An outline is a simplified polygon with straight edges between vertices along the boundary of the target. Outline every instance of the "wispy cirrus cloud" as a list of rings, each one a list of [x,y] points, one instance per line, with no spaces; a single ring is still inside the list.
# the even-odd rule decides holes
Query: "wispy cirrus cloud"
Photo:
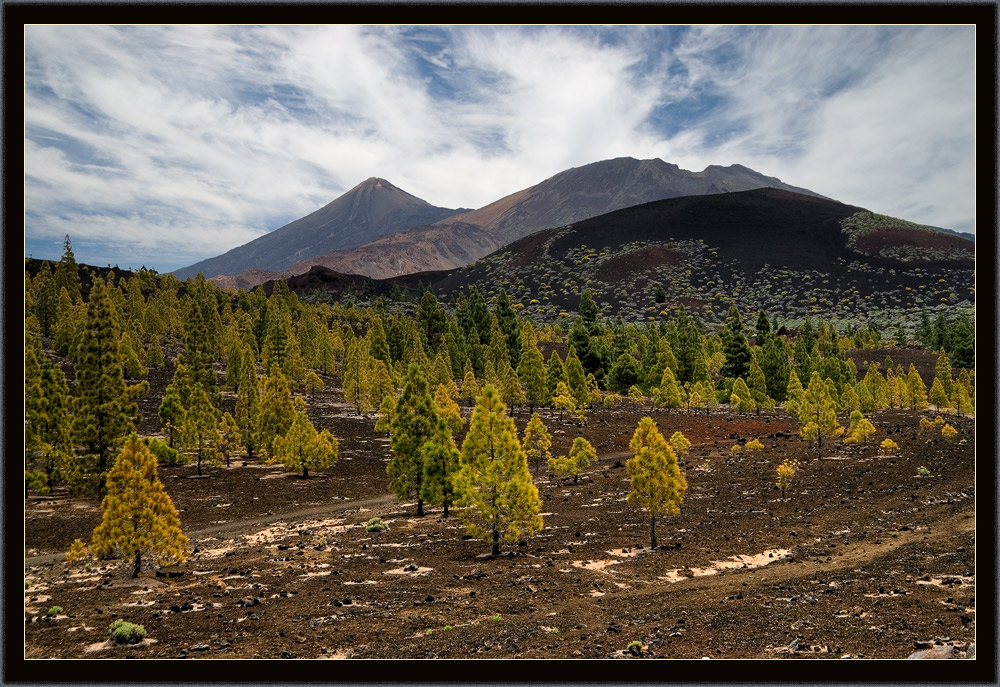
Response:
[[[316,209],[370,176],[381,176],[435,205],[477,207],[573,166],[617,156],[659,157],[692,169],[737,162],[849,203],[951,228],[972,230],[973,80],[972,27],[474,27],[336,26],[27,26],[25,34],[25,146],[26,250],[57,258],[63,234],[71,234],[79,260],[173,269],[228,250]]]

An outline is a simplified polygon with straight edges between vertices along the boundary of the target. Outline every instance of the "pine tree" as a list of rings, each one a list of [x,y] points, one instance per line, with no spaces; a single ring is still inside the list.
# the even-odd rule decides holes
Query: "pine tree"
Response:
[[[525,324],[521,334],[521,350],[520,359],[517,370],[518,377],[524,386],[526,399],[529,405],[529,413],[533,413],[536,405],[541,405],[546,401],[547,391],[547,378],[544,358],[537,346],[537,341],[531,324]]]
[[[570,451],[569,456],[549,457],[548,464],[549,469],[558,474],[566,476],[573,476],[574,484],[578,483],[579,474],[589,466],[593,460],[596,460],[596,451],[588,440],[582,437],[576,437]]]
[[[418,365],[412,363],[408,369],[406,382],[397,402],[392,422],[391,443],[393,455],[387,466],[387,474],[391,479],[389,487],[400,501],[417,496],[417,517],[423,516],[422,482],[424,475],[422,446],[436,431],[439,418],[427,385],[426,378]]]
[[[34,313],[40,326],[43,337],[50,337],[58,319],[59,293],[56,282],[49,267],[49,263],[45,261],[35,278],[38,294],[34,306]]]
[[[751,361],[750,370],[750,374],[748,386],[758,414],[762,408],[770,412],[774,411],[775,405],[775,401],[767,394],[767,386],[763,371],[756,359]]]
[[[242,443],[246,449],[248,458],[253,458],[257,443],[257,433],[259,414],[259,382],[254,361],[247,354],[249,350],[245,348],[243,358],[247,362],[241,366],[241,377],[238,383],[237,399],[234,411],[234,418],[240,430]]]
[[[679,468],[674,451],[659,432],[654,421],[649,417],[644,417],[640,421],[630,443],[634,457],[627,462],[626,467],[631,480],[631,490],[627,497],[629,502],[637,504],[650,513],[650,525],[651,547],[656,548],[655,520],[658,514],[667,516],[677,514],[687,487],[686,481]]]
[[[680,408],[682,404],[682,398],[679,386],[673,372],[670,367],[665,367],[658,387],[652,390],[653,396],[658,406],[664,408]]]
[[[175,431],[181,426],[185,415],[185,410],[178,393],[173,385],[167,386],[167,388],[158,410],[158,414],[161,424],[168,433],[168,447],[174,448]]]
[[[348,345],[343,368],[343,391],[346,402],[355,406],[358,415],[371,409],[370,392],[370,368],[368,350],[364,339],[356,338]]]
[[[428,290],[422,294],[416,317],[420,330],[421,338],[426,342],[427,350],[433,352],[438,350],[443,340],[444,335],[447,329],[447,316],[432,291]]]
[[[274,443],[276,438],[285,434],[294,420],[294,409],[290,389],[279,367],[275,366],[271,370],[269,375],[261,380],[258,398],[254,445],[268,457],[274,456]]]
[[[563,418],[562,410],[566,410],[572,413],[577,413],[577,407],[576,400],[566,383],[560,381],[557,385],[556,392],[553,401],[554,407],[560,411],[560,422]]]
[[[928,406],[927,389],[914,365],[911,363],[906,377],[907,399],[907,405],[912,410],[923,410]]]
[[[543,459],[547,463],[551,455],[549,451],[552,441],[546,426],[537,414],[533,413],[525,428],[522,440],[522,448],[529,462],[533,460],[535,467],[535,475],[540,474],[541,466]]]
[[[499,555],[501,538],[510,544],[541,530],[543,525],[537,488],[533,485],[525,454],[518,440],[515,427],[495,389],[488,385],[477,401],[469,429],[462,446],[459,469],[455,476],[456,505],[467,508],[462,511],[462,517],[470,534],[475,537],[492,541],[492,555]]]
[[[952,326],[950,341],[951,364],[955,367],[966,369],[974,368],[975,361],[975,329],[971,322],[964,315]]]
[[[954,383],[953,374],[949,359],[945,351],[940,351],[935,367],[935,378],[940,380],[943,392],[948,399],[954,394]]]
[[[568,380],[563,362],[557,351],[553,350],[548,361],[546,373],[547,387],[547,397],[546,401],[547,405],[551,405],[556,395],[557,387],[559,382],[565,382],[568,386]]]
[[[821,380],[818,372],[813,372],[809,385],[804,394],[799,411],[800,420],[804,425],[800,435],[808,441],[817,440],[817,451],[821,450],[822,438],[842,434],[844,429],[839,423],[836,416],[836,402],[831,396],[825,383]]]
[[[692,443],[679,431],[675,431],[669,441],[670,444],[678,458],[682,458],[686,456]]]
[[[218,317],[215,299],[204,279],[200,274],[189,286],[190,300],[184,326],[184,338],[185,348],[180,361],[190,369],[192,384],[199,383],[208,395],[212,405],[218,408],[221,401],[221,396],[218,391],[216,375],[213,366],[215,355],[214,339],[215,335],[214,326]]]
[[[479,394],[479,389],[471,361],[467,360],[461,390],[461,398],[467,401],[467,406],[471,408]]]
[[[225,461],[226,466],[230,467],[231,459],[236,453],[242,445],[242,439],[240,429],[232,415],[226,411],[219,423],[218,428],[220,441],[218,448],[219,452]]]
[[[42,358],[37,374],[30,372],[26,375],[25,400],[25,463],[26,480],[31,483],[34,490],[40,493],[48,493],[54,485],[60,481],[67,470],[72,469],[72,418],[69,412],[71,400],[64,373],[59,367]],[[26,357],[35,354],[34,347],[29,342],[26,346]],[[32,365],[26,360],[26,369]]]
[[[117,555],[134,560],[130,576],[137,577],[142,567],[143,556],[152,557],[160,564],[172,560],[182,563],[186,557],[188,540],[181,530],[179,516],[157,475],[155,458],[145,444],[134,433],[129,436],[107,477],[106,494],[102,502],[102,520],[93,533],[90,550],[100,559]]]
[[[95,278],[90,294],[84,327],[78,347],[78,363],[76,367],[79,394],[74,411],[76,441],[83,446],[85,452],[95,458],[96,466],[93,472],[85,468],[80,471],[84,489],[102,493],[108,468],[125,437],[133,430],[138,410],[135,397],[142,387],[126,387],[120,353],[120,334],[117,318],[104,281]]]
[[[82,300],[81,285],[79,270],[72,248],[70,237],[66,234],[64,242],[64,253],[55,268],[54,278],[57,289],[65,288],[74,303]]]
[[[391,427],[396,405],[398,400],[394,393],[384,396],[378,411],[379,416],[374,427],[375,431],[380,432],[385,432],[387,436],[391,436]]]
[[[434,404],[440,417],[445,421],[449,431],[452,435],[458,434],[464,427],[465,421],[461,414],[459,406],[452,398],[449,392],[449,387],[444,384],[439,384],[436,388],[433,398]]]
[[[945,392],[944,387],[939,377],[935,377],[932,383],[929,395],[930,402],[934,404],[937,410],[941,410],[947,407],[949,404],[950,399],[947,393]]]
[[[325,469],[335,464],[338,456],[339,443],[328,430],[317,431],[306,415],[304,400],[295,398],[293,413],[294,417],[288,430],[282,435],[275,438],[272,452],[268,461],[269,465],[280,461],[286,469],[293,471],[302,470],[303,478],[308,478],[310,469]]]
[[[730,406],[739,413],[748,413],[753,411],[758,406],[754,401],[752,393],[744,380],[741,376],[735,381],[730,399]]]
[[[453,477],[458,468],[460,455],[449,427],[444,417],[440,417],[432,435],[420,447],[420,461],[423,471],[420,496],[427,504],[443,506],[443,518],[447,519],[450,505],[455,499]]]
[[[191,393],[179,434],[182,446],[192,448],[196,451],[197,463],[197,474],[202,476],[202,461],[206,460],[214,465],[220,463],[218,449],[220,441],[217,412],[207,392],[201,387],[200,383],[196,383]]]
[[[305,374],[303,386],[305,392],[310,393],[310,400],[315,402],[315,395],[316,391],[323,391],[325,387],[323,381],[315,372],[311,370]]]
[[[738,309],[733,303],[730,308],[727,317],[727,340],[724,348],[725,362],[720,372],[723,377],[730,378],[745,378],[749,372],[749,365],[751,358],[751,352],[747,343]]]
[[[773,335],[767,337],[762,348],[760,365],[766,381],[766,394],[777,402],[784,402],[787,398],[787,391],[791,368],[789,358],[789,352],[780,337]]]
[[[586,383],[586,375],[580,360],[577,356],[575,349],[571,347],[567,356],[566,363],[566,369],[567,385],[572,393],[578,407],[585,407],[589,402],[589,390]]]
[[[875,429],[871,422],[865,418],[859,410],[853,410],[850,415],[848,428],[846,434],[845,443],[853,443],[864,442],[875,433]]]

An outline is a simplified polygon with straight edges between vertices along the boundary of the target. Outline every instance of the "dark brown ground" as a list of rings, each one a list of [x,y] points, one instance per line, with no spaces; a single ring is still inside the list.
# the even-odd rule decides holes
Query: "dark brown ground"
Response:
[[[682,465],[689,486],[679,515],[658,520],[659,550],[649,550],[649,518],[628,502],[627,445],[642,412],[633,409],[593,410],[582,429],[542,412],[561,453],[579,433],[591,440],[600,456],[579,482],[542,475],[536,481],[542,499],[545,530],[496,559],[483,558],[489,543],[465,538],[457,516],[444,521],[438,508],[416,519],[414,503],[398,504],[387,492],[388,440],[373,433],[373,419],[358,419],[328,392],[309,408],[316,425],[331,428],[340,441],[340,459],[334,467],[304,479],[258,462],[207,468],[199,480],[192,465],[159,469],[195,551],[171,578],[148,571],[130,581],[120,561],[69,567],[62,556],[76,536],[86,541],[101,517],[97,501],[57,495],[25,499],[25,657],[30,658],[612,658],[626,656],[630,642],[641,642],[643,658],[907,657],[919,643],[940,638],[964,649],[976,636],[975,481],[973,420],[948,417],[960,434],[952,443],[918,428],[919,413],[886,410],[871,417],[879,433],[864,447],[827,442],[819,455],[797,436],[798,423],[786,417],[652,413],[664,435],[681,429],[694,444]],[[145,625],[151,643],[107,648],[108,626],[115,617]],[[786,457],[798,457],[803,464],[784,500],[774,486],[776,466]],[[756,436],[766,449],[732,456],[730,446]],[[900,456],[878,456],[878,443],[888,435],[901,446]],[[375,515],[388,522],[388,531],[368,534],[362,524]],[[720,562],[742,566],[703,575]],[[64,609],[54,620],[45,615],[56,604]],[[918,466],[930,468],[931,476],[918,477]],[[528,416],[515,415],[520,430]]]

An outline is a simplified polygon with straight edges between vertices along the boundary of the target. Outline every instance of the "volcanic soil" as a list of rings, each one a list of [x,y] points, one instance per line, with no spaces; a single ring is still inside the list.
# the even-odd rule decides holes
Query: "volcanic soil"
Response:
[[[196,471],[194,465],[158,468],[194,550],[182,565],[146,571],[131,580],[123,560],[68,565],[64,554],[77,536],[86,542],[100,519],[99,502],[60,494],[25,499],[24,655],[33,658],[818,658],[905,658],[919,648],[943,645],[963,654],[976,638],[975,439],[972,419],[949,417],[959,436],[949,442],[939,432],[919,429],[919,413],[889,410],[870,416],[878,434],[863,446],[825,440],[820,451],[798,437],[799,424],[787,415],[700,414],[631,408],[593,409],[582,428],[550,411],[539,411],[554,435],[553,453],[565,453],[576,436],[587,436],[600,455],[578,480],[537,473],[545,529],[490,558],[488,542],[468,538],[454,509],[445,520],[437,507],[418,519],[414,502],[399,503],[387,491],[388,440],[328,389],[309,406],[312,420],[339,438],[339,462],[306,478],[254,460]],[[656,520],[657,550],[650,549],[650,519],[639,507],[628,503],[628,444],[637,422],[650,413],[666,436],[680,429],[693,444],[681,463],[688,486],[679,515]],[[109,645],[107,628],[116,617],[144,625],[148,638],[139,645]],[[774,484],[776,466],[787,457],[802,463],[784,497]],[[877,444],[889,436],[901,447],[894,455],[880,456]],[[759,438],[765,449],[731,453],[732,445]],[[368,533],[365,522],[379,516],[389,527]],[[513,415],[520,431],[529,417],[523,409]]]

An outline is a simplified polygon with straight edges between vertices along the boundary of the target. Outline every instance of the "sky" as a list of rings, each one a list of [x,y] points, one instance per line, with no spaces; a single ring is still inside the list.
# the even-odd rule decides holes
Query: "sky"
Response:
[[[475,209],[567,169],[614,157],[658,158],[696,172],[710,165],[739,164],[837,200],[908,220],[961,231],[975,232],[975,26],[462,26],[26,25],[24,33],[24,127],[25,255],[57,260],[69,234],[77,262],[170,271],[229,250],[314,211],[369,178],[380,177],[435,206]]]

